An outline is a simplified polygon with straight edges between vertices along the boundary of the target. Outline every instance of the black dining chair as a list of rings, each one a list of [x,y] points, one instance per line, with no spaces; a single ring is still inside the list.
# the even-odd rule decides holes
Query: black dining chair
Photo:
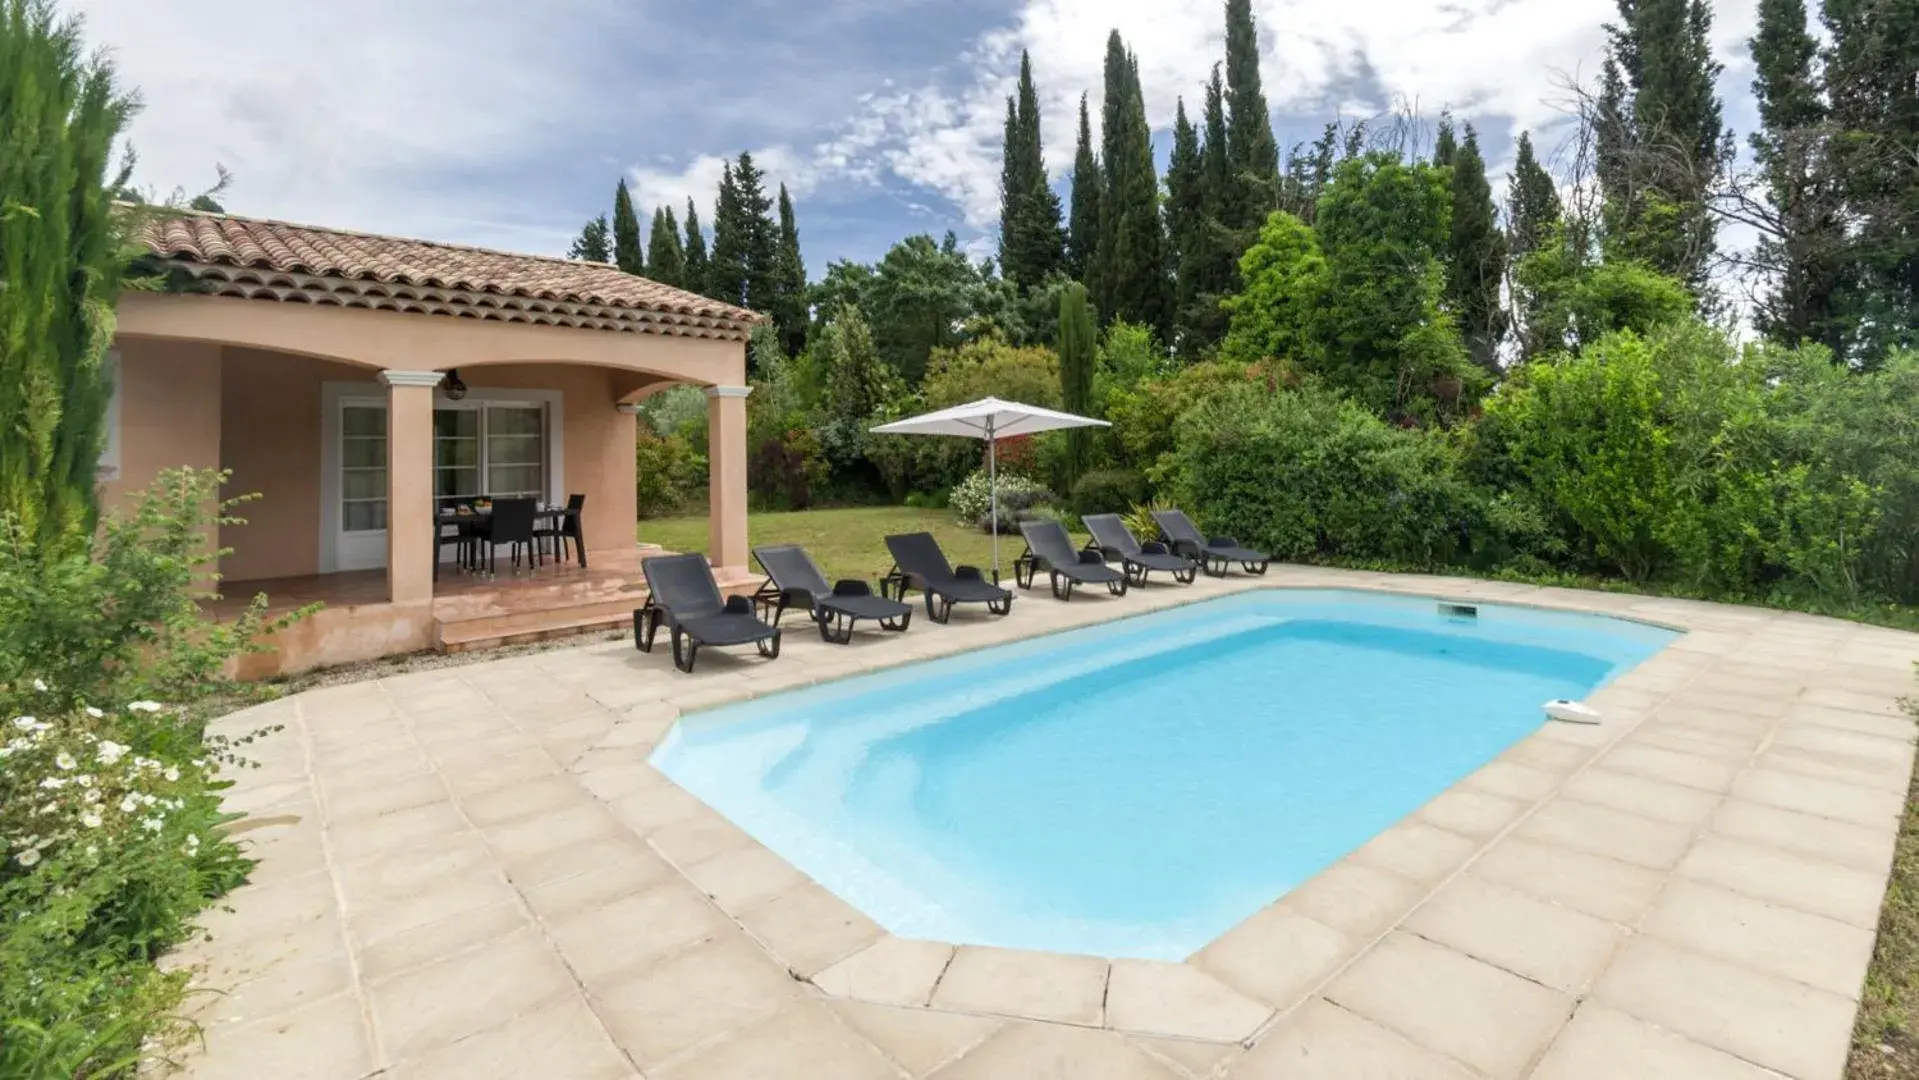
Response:
[[[489,573],[497,570],[497,548],[503,544],[509,546],[513,565],[517,566],[522,552],[526,554],[529,567],[533,566],[541,554],[535,539],[536,501],[528,498],[494,499],[490,512],[486,540],[489,545],[488,560]]]
[[[468,568],[472,561],[469,549],[475,546],[475,532],[468,521],[441,514],[436,517],[436,534],[435,555],[432,576],[437,582],[441,563],[440,554],[445,547],[452,546],[457,549],[457,563],[462,570]]]
[[[564,510],[553,515],[549,520],[552,524],[536,529],[535,535],[538,539],[551,542],[556,561],[564,563],[567,556],[567,543],[570,539],[577,551],[579,564],[583,569],[586,565],[586,555],[583,538],[582,513],[586,497],[583,493],[569,494],[568,502]]]

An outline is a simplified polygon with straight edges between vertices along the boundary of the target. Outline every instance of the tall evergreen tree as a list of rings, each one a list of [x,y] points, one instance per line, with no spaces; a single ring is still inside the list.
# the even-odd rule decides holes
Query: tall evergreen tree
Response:
[[[684,223],[685,236],[681,287],[711,297],[709,276],[710,264],[706,239],[693,200],[688,198]]]
[[[1451,223],[1446,255],[1447,277],[1445,297],[1473,361],[1494,376],[1499,372],[1499,348],[1510,322],[1501,297],[1507,262],[1507,245],[1498,225],[1492,193],[1474,129],[1467,124],[1463,143],[1450,155]]]
[[[1001,186],[1000,268],[1003,276],[1029,290],[1064,265],[1066,236],[1062,227],[1060,202],[1048,179],[1043,153],[1040,110],[1029,57],[1023,50],[1016,97],[1008,97]]]
[[[1847,357],[1857,364],[1876,365],[1888,349],[1913,345],[1919,329],[1919,183],[1914,183],[1914,160],[1919,157],[1919,43],[1919,7],[1908,0],[1827,0],[1820,6],[1829,41],[1822,63],[1834,135],[1822,173],[1840,194],[1851,232],[1846,258],[1846,279],[1840,306],[1847,324]]]
[[[685,283],[683,250],[679,226],[670,207],[660,207],[655,210],[650,227],[647,258],[649,277],[663,284],[683,288]]]
[[[1200,345],[1194,323],[1199,317],[1201,264],[1208,254],[1204,165],[1198,130],[1190,122],[1181,99],[1176,105],[1173,145],[1167,173],[1166,221],[1174,279],[1174,342],[1183,355],[1192,355]]]
[[[1608,27],[1609,51],[1602,77],[1599,144],[1607,248],[1612,254],[1642,261],[1699,289],[1705,285],[1717,227],[1707,205],[1731,158],[1730,136],[1725,132],[1714,82],[1722,67],[1713,59],[1710,40],[1711,13],[1706,0],[1617,0],[1621,21]]]
[[[1058,345],[1062,409],[1080,415],[1089,415],[1093,405],[1093,389],[1096,364],[1096,338],[1087,290],[1080,283],[1071,283],[1061,292]],[[1069,481],[1076,481],[1088,468],[1092,443],[1090,428],[1069,429],[1067,473]]]
[[[1083,93],[1080,101],[1078,136],[1070,191],[1071,203],[1066,252],[1066,269],[1070,276],[1090,285],[1090,273],[1097,256],[1100,222],[1100,202],[1105,183],[1092,144],[1087,96]]]
[[[774,298],[769,307],[779,333],[782,350],[789,356],[797,356],[804,348],[810,315],[807,300],[807,279],[801,249],[794,208],[786,186],[781,183],[778,196],[778,246],[774,282]]]
[[[128,168],[111,169],[113,147],[136,106],[118,87],[111,64],[85,47],[77,19],[61,18],[45,0],[0,0],[0,134],[7,144],[0,161],[0,351],[0,514],[11,515],[25,536],[50,556],[87,542],[97,521],[97,477],[111,387],[103,359],[112,335],[112,311],[127,263],[125,218],[115,212],[113,197],[126,185]]]
[[[612,225],[613,237],[613,261],[623,272],[639,275],[646,271],[639,223],[626,181],[623,177],[616,187]]]
[[[1226,0],[1226,45],[1225,80],[1228,132],[1227,157],[1232,178],[1231,196],[1225,207],[1224,224],[1239,234],[1232,245],[1235,256],[1250,246],[1278,199],[1278,152],[1259,72],[1259,46],[1249,0]]]
[[[1443,167],[1452,167],[1458,148],[1451,112],[1442,112],[1437,125],[1434,149],[1432,160],[1434,164]]]
[[[733,168],[734,193],[738,217],[738,228],[743,241],[744,292],[745,306],[762,312],[773,313],[780,291],[780,226],[774,215],[774,199],[766,192],[764,172],[757,167],[749,153],[741,152]]]
[[[724,165],[714,209],[713,239],[707,266],[707,295],[730,304],[748,307],[748,251],[751,227],[745,219],[732,161]]]
[[[1509,230],[1508,247],[1511,259],[1515,262],[1545,245],[1560,221],[1562,208],[1555,181],[1538,161],[1528,132],[1521,132],[1518,139],[1514,167],[1509,179],[1507,210]]]
[[[579,236],[574,239],[567,255],[569,259],[606,263],[611,261],[611,246],[610,229],[607,216],[603,214],[586,223]]]
[[[1215,64],[1207,87],[1202,120],[1203,130],[1198,163],[1199,211],[1185,237],[1176,239],[1181,246],[1176,296],[1179,346],[1184,357],[1199,356],[1224,338],[1228,321],[1220,301],[1238,291],[1239,278],[1237,236],[1226,227],[1223,218],[1232,195],[1231,169],[1227,154],[1228,131],[1220,66]]]
[[[1814,65],[1818,44],[1809,31],[1804,0],[1760,0],[1758,34],[1750,41],[1756,74],[1753,86],[1762,127],[1750,139],[1766,188],[1769,228],[1758,244],[1757,260],[1774,271],[1774,280],[1754,315],[1760,332],[1789,344],[1813,339],[1832,349],[1836,357],[1844,354],[1843,325],[1838,315],[1845,236],[1844,219],[1835,188],[1820,171],[1828,140],[1827,109]]]
[[[1101,291],[1095,298],[1103,317],[1123,319],[1153,328],[1165,340],[1169,335],[1171,288],[1166,272],[1165,247],[1157,174],[1136,61],[1115,30],[1109,38],[1106,95],[1103,111],[1111,126],[1103,132],[1102,164],[1107,186],[1101,201],[1101,239],[1094,280]]]

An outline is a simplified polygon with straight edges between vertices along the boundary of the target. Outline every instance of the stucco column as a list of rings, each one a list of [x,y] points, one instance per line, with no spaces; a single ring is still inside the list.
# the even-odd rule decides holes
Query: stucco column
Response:
[[[743,574],[748,570],[746,400],[752,389],[746,386],[707,386],[708,399],[710,559],[718,572]]]
[[[380,379],[388,387],[387,430],[387,579],[391,603],[429,602],[433,595],[432,568],[436,553],[433,495],[433,416],[434,390],[444,375],[435,371],[384,370]]]

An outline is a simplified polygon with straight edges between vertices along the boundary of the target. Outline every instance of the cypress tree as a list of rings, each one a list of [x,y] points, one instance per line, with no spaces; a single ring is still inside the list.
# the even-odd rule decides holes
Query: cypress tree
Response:
[[[1000,268],[1003,275],[1028,290],[1062,267],[1065,257],[1065,235],[1061,225],[1059,201],[1048,180],[1043,153],[1040,111],[1029,57],[1023,50],[1017,95],[1008,99],[1001,186]]]
[[[1521,132],[1518,138],[1514,168],[1509,179],[1507,214],[1509,226],[1508,249],[1514,262],[1539,249],[1548,241],[1561,219],[1562,209],[1555,182],[1537,160],[1529,133]]]
[[[616,187],[612,225],[613,237],[613,262],[624,272],[637,275],[645,274],[645,265],[639,223],[626,182],[623,177]]]
[[[732,163],[727,161],[723,168],[714,210],[713,240],[706,271],[706,295],[729,304],[748,306],[747,264],[750,227],[745,221]]]
[[[1071,413],[1088,416],[1093,406],[1093,388],[1096,363],[1096,339],[1087,291],[1080,283],[1070,283],[1061,291],[1058,344],[1062,409]],[[1069,483],[1078,480],[1088,468],[1092,441],[1090,428],[1069,429],[1067,470]]]
[[[1115,32],[1109,37],[1107,99],[1102,110],[1113,119],[1111,129],[1102,133],[1104,148],[1102,159],[1107,185],[1101,201],[1101,239],[1095,279],[1104,293],[1104,302],[1095,301],[1104,315],[1152,327],[1164,340],[1169,337],[1171,289],[1166,273],[1165,246],[1159,203],[1158,179],[1135,59]]]
[[[1119,143],[1128,84],[1128,54],[1117,29],[1109,33],[1103,68],[1102,122],[1099,157],[1102,188],[1100,195],[1098,238],[1086,280],[1093,302],[1104,319],[1115,316],[1116,267],[1114,263],[1117,223],[1122,211],[1119,201],[1118,190],[1126,164],[1119,156]]]
[[[1228,135],[1226,144],[1229,169],[1232,176],[1232,196],[1225,210],[1225,225],[1239,234],[1232,245],[1235,256],[1249,246],[1278,200],[1278,153],[1259,71],[1259,48],[1249,0],[1226,0],[1226,47],[1225,80]]]
[[[734,192],[741,238],[745,307],[772,314],[780,297],[780,226],[773,215],[775,200],[766,193],[764,174],[753,161],[750,154],[742,152],[733,169]]]
[[[1451,112],[1443,112],[1438,123],[1432,160],[1435,165],[1443,167],[1452,167],[1457,151],[1457,144]]]
[[[683,266],[681,276],[681,287],[713,298],[710,292],[709,273],[710,268],[706,241],[693,200],[689,198],[687,202],[686,215],[684,223],[685,241],[683,248]]]
[[[1776,278],[1757,306],[1754,320],[1762,333],[1789,344],[1815,339],[1841,356],[1844,345],[1838,312],[1840,259],[1845,245],[1843,219],[1830,185],[1816,172],[1824,144],[1827,109],[1813,64],[1819,46],[1808,30],[1804,0],[1760,0],[1758,32],[1750,43],[1756,75],[1753,85],[1762,127],[1749,138],[1765,184],[1776,229],[1759,242],[1759,261],[1776,269]]]
[[[1463,336],[1469,355],[1479,366],[1495,376],[1499,370],[1498,349],[1508,327],[1508,316],[1500,300],[1508,256],[1505,241],[1498,226],[1491,189],[1473,127],[1465,126],[1465,140],[1450,154],[1452,210],[1450,235],[1446,256],[1447,268],[1446,301]]]
[[[1066,255],[1066,271],[1074,278],[1091,285],[1091,271],[1097,256],[1100,222],[1100,203],[1105,183],[1092,144],[1087,96],[1083,93],[1080,102],[1078,135],[1073,173],[1070,190],[1071,206]]]
[[[610,227],[606,215],[602,214],[587,223],[572,243],[567,255],[569,259],[606,263],[611,261]]]
[[[810,315],[806,297],[807,282],[793,205],[786,187],[782,182],[778,197],[778,246],[774,283],[775,295],[769,309],[774,318],[784,353],[789,356],[797,356],[804,347]]]
[[[1207,228],[1202,153],[1198,131],[1188,119],[1181,99],[1176,104],[1173,144],[1167,174],[1166,222],[1174,277],[1174,341],[1182,355],[1190,355],[1200,346],[1193,324],[1198,317],[1200,264],[1207,254],[1203,236]]]
[[[1725,131],[1714,83],[1722,67],[1713,59],[1710,44],[1711,14],[1705,0],[1617,0],[1621,21],[1608,27],[1609,51],[1601,82],[1599,149],[1608,251],[1643,262],[1698,289],[1706,284],[1707,267],[1715,246],[1716,225],[1705,204],[1730,159],[1730,140]]]
[[[682,288],[684,283],[684,257],[678,224],[670,208],[660,207],[655,210],[650,229],[647,261],[651,278],[663,284]]]
[[[130,170],[109,168],[114,144],[136,107],[119,89],[110,62],[86,50],[77,19],[59,19],[45,0],[0,0],[0,127],[8,147],[0,159],[0,340],[0,514],[11,515],[24,536],[49,555],[86,543],[97,520],[96,480],[111,389],[103,358],[112,336],[112,311],[127,263],[126,219],[115,213],[113,199]]]

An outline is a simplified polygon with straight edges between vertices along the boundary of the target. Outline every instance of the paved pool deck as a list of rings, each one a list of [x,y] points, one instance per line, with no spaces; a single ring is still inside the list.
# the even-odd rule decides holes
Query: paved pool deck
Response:
[[[1913,690],[1919,635],[1768,610],[1471,580],[1274,566],[1272,573],[1056,601],[1035,589],[1003,620],[973,612],[831,647],[800,622],[777,662],[711,650],[691,677],[625,643],[601,643],[310,691],[222,720],[228,734],[277,723],[229,801],[250,814],[255,878],[204,921],[210,936],[168,960],[197,967],[205,1048],[185,1061],[194,1079],[652,1080],[768,1078],[1194,1080],[1201,1078],[1642,1078],[1827,1080],[1841,1076],[1914,756],[1914,728],[1898,701]],[[1689,632],[1590,700],[1605,716],[1598,727],[1550,724],[1324,872],[1177,965],[897,940],[651,768],[645,758],[682,711],[1255,588],[1345,587],[1629,616]]]

